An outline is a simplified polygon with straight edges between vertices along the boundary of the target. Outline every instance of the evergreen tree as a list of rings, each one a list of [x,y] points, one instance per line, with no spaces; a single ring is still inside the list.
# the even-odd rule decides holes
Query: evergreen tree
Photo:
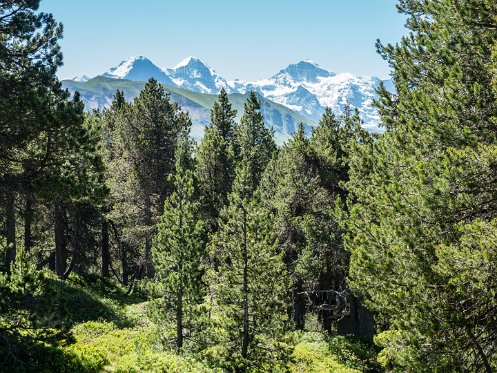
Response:
[[[169,327],[168,321],[175,320],[175,345],[179,350],[185,345],[185,338],[191,339],[188,347],[192,348],[192,340],[196,337],[200,316],[200,305],[205,294],[205,289],[202,279],[203,266],[205,265],[205,246],[202,240],[202,222],[198,218],[198,203],[194,199],[194,188],[192,170],[184,168],[182,161],[185,157],[189,157],[188,150],[180,144],[176,153],[176,173],[169,176],[170,181],[174,186],[174,192],[165,200],[164,213],[158,226],[158,234],[153,251],[153,260],[156,272],[154,292],[161,296],[160,301],[154,302],[155,312],[159,319],[161,325]]]
[[[497,367],[496,347],[497,319],[495,298],[489,297],[495,286],[491,269],[494,252],[492,245],[497,208],[492,183],[495,176],[496,131],[495,55],[492,51],[496,44],[495,5],[492,1],[407,0],[399,2],[399,10],[408,16],[407,25],[411,32],[396,45],[379,46],[380,51],[392,66],[396,93],[389,93],[382,87],[379,106],[386,132],[378,141],[358,148],[351,161],[349,189],[354,206],[351,210],[347,246],[352,252],[350,278],[354,291],[366,299],[370,308],[375,311],[381,330],[375,341],[384,348],[379,359],[387,368],[405,371],[494,371]]]
[[[116,141],[118,141],[118,134],[117,125],[122,121],[121,117],[125,112],[127,105],[123,92],[118,90],[115,94],[112,102],[110,108],[102,110],[102,113],[94,113],[95,119],[98,123],[101,135],[101,150],[103,159],[106,166],[106,183],[110,190],[112,190],[113,173],[116,169],[112,166],[119,161],[122,154],[118,153],[120,149]],[[101,273],[103,277],[109,277],[110,273],[112,257],[120,260],[121,264],[122,282],[127,284],[126,275],[127,270],[125,257],[127,254],[123,249],[119,236],[119,231],[111,218],[116,201],[110,195],[102,212],[101,221]],[[111,242],[115,241],[116,250],[111,254]],[[113,235],[116,239],[112,239]]]
[[[342,207],[341,200],[346,198],[342,183],[348,179],[347,156],[348,142],[355,138],[349,124],[351,116],[347,110],[342,118],[336,118],[330,109],[327,109],[319,125],[313,132],[311,139],[307,139],[303,126],[299,127],[290,140],[280,151],[278,157],[271,162],[264,175],[261,185],[264,205],[276,214],[275,231],[278,236],[278,247],[285,255],[285,262],[292,281],[292,303],[290,307],[294,323],[298,329],[304,329],[307,307],[313,307],[318,314],[325,330],[331,331],[332,321],[340,318],[335,316],[349,312],[350,304],[346,281],[348,266],[348,255],[343,248],[341,234],[342,230],[337,221],[335,210]],[[356,122],[360,123],[359,117],[354,117]]]
[[[203,219],[211,232],[216,230],[217,219],[222,208],[227,202],[227,197],[231,189],[234,175],[234,134],[236,111],[231,108],[226,91],[222,88],[211,112],[211,123],[206,128],[204,135],[197,152],[197,159],[196,176],[198,181],[203,202],[202,206],[203,214]]]
[[[264,118],[260,112],[261,104],[254,92],[250,92],[249,96],[244,106],[244,113],[236,130],[236,147],[235,151],[239,160],[244,159],[250,163],[249,169],[251,174],[250,180],[252,193],[257,189],[261,176],[276,150],[276,146],[273,137],[272,131],[266,128],[264,122]]]
[[[56,70],[62,63],[60,48],[57,42],[62,33],[62,26],[56,22],[51,14],[38,13],[39,1],[5,1],[0,3],[0,145],[0,205],[4,207],[1,218],[5,223],[5,235],[7,247],[5,261],[5,270],[9,271],[10,265],[15,258],[18,232],[16,228],[17,214],[16,205],[23,205],[27,236],[24,243],[28,245],[28,251],[32,245],[30,229],[33,217],[32,210],[34,195],[34,180],[50,164],[51,158],[47,153],[46,144],[52,140],[51,134],[58,131],[52,118],[52,102],[63,96],[55,74]]]
[[[268,214],[259,206],[259,202],[253,197],[250,164],[247,160],[242,160],[239,165],[236,178],[229,199],[229,205],[222,210],[219,231],[213,236],[211,244],[211,254],[219,260],[219,268],[211,270],[209,276],[209,290],[213,321],[221,328],[215,336],[217,345],[213,350],[221,349],[224,353],[224,365],[231,370],[246,371],[251,369],[270,370],[276,366],[285,350],[280,342],[285,326],[285,313],[286,277],[281,254],[277,253],[275,236],[272,230],[272,216]]]
[[[128,241],[132,246],[144,246],[144,261],[147,276],[151,277],[154,273],[151,258],[152,238],[155,234],[157,221],[162,214],[165,198],[172,192],[172,187],[167,179],[167,175],[174,171],[174,155],[178,138],[190,129],[191,123],[187,114],[181,112],[178,104],[170,102],[169,95],[165,93],[163,88],[155,79],[150,79],[132,105],[127,108],[120,117],[120,122],[116,126],[117,135],[115,145],[118,153],[122,154],[121,159],[117,159],[114,166],[117,179],[113,186],[113,192],[117,199],[122,201],[116,207],[116,222],[121,221],[127,231]]]

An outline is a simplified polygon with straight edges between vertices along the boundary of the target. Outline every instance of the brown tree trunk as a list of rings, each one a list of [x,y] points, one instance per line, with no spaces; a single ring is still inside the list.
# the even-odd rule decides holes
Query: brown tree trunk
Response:
[[[16,233],[15,210],[15,194],[11,191],[7,191],[6,196],[6,227],[7,249],[5,259],[5,264],[6,270],[10,275],[10,268],[11,264],[15,261],[16,253]]]
[[[298,280],[294,289],[293,300],[294,298],[294,313],[293,317],[295,326],[298,330],[303,330],[305,325],[305,298],[303,294],[303,288],[302,281]]]
[[[249,336],[249,316],[248,293],[248,264],[247,241],[247,230],[246,223],[247,221],[244,210],[243,233],[243,259],[244,263],[243,274],[243,292],[244,296],[243,305],[244,312],[243,321],[243,334],[242,349],[241,354],[244,359],[246,359],[248,354]]]
[[[121,254],[121,259],[122,273],[122,277],[123,285],[126,286],[129,284],[129,278],[127,262],[127,254],[125,250],[123,250]]]
[[[177,339],[176,344],[178,349],[181,349],[183,345],[183,287],[182,283],[180,283],[177,296],[178,296],[177,303],[176,321],[177,323]]]
[[[24,247],[26,251],[30,251],[32,246],[32,231],[33,211],[32,200],[30,196],[28,196],[27,195],[25,204],[24,223]]]
[[[152,259],[151,246],[151,240],[148,236],[146,239],[145,248],[145,255],[146,271],[146,275],[149,279],[154,277],[154,269]]]
[[[65,237],[64,220],[65,210],[61,203],[57,203],[55,206],[54,216],[55,220],[54,228],[55,248],[55,272],[59,277],[63,277],[66,267],[66,255],[67,257]]]
[[[128,279],[127,257],[127,254],[125,246],[122,242],[119,236],[118,230],[115,224],[111,221],[109,223],[112,229],[117,244],[119,248],[121,262],[122,272],[122,285],[127,286],[129,282]]]
[[[67,279],[72,271],[73,271],[77,262],[78,257],[81,247],[81,218],[80,211],[78,206],[74,206],[73,216],[73,220],[72,245],[72,256],[71,261],[69,265],[62,275],[62,279]]]
[[[104,219],[102,223],[102,238],[101,245],[102,253],[101,251],[102,258],[101,256],[102,264],[102,270],[101,272],[102,276],[107,278],[110,276],[109,265],[110,267],[110,262],[109,239],[109,226],[108,221]]]
[[[149,227],[149,233],[145,239],[145,265],[146,275],[149,279],[154,277],[154,269],[152,259],[152,255],[151,251],[152,243],[150,235],[153,230],[153,224],[151,207],[149,198],[147,198],[145,208],[145,224],[148,229]]]

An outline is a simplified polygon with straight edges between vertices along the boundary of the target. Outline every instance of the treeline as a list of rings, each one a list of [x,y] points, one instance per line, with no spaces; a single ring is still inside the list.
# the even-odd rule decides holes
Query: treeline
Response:
[[[308,135],[301,126],[284,146],[276,147],[271,130],[265,127],[257,95],[250,92],[239,124],[225,89],[220,92],[201,142],[197,145],[188,137],[192,121],[152,78],[133,102],[127,102],[122,92],[117,92],[109,109],[85,114],[77,94],[71,99],[54,76],[62,58],[57,44],[62,28],[48,15],[37,13],[38,1],[0,1],[0,98],[0,221],[4,227],[0,240],[5,255],[0,282],[0,333],[2,344],[22,328],[22,322],[13,327],[12,310],[25,310],[26,287],[18,284],[35,283],[36,270],[48,269],[64,280],[72,273],[99,274],[150,296],[149,312],[160,327],[160,338],[169,348],[196,353],[211,364],[232,371],[283,369],[292,347],[291,332],[317,324],[327,333],[348,333],[373,339],[382,348],[378,361],[389,371],[492,371],[497,369],[497,300],[496,292],[497,237],[495,180],[497,167],[496,128],[497,9],[491,0],[401,0],[397,8],[406,15],[409,33],[398,45],[378,46],[379,53],[391,64],[396,93],[380,88],[377,104],[385,131],[375,136],[362,129],[359,113],[348,108],[338,117],[328,109],[317,127]]]

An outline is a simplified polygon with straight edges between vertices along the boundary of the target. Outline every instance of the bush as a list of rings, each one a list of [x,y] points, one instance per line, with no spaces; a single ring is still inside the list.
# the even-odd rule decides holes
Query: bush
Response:
[[[296,332],[294,337],[298,342],[295,347],[291,359],[291,363],[288,370],[293,373],[314,373],[327,372],[350,373],[356,373],[359,371],[341,364],[335,356],[330,351],[325,334],[318,332]]]
[[[377,360],[377,352],[373,345],[353,336],[335,336],[329,339],[329,348],[332,354],[337,358],[339,362],[345,365],[359,370],[363,372],[377,372],[382,370]]]

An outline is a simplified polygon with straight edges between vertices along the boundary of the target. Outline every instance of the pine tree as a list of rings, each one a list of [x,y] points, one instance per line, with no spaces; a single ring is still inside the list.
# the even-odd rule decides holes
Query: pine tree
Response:
[[[254,368],[270,370],[276,366],[284,350],[279,342],[285,327],[285,311],[286,281],[284,266],[281,255],[276,251],[276,238],[272,230],[272,216],[259,206],[259,202],[253,197],[250,164],[247,160],[242,160],[239,165],[232,192],[229,197],[229,205],[222,210],[219,232],[213,236],[211,244],[211,255],[219,260],[219,268],[211,270],[209,276],[209,291],[212,308],[212,318],[223,331],[215,335],[218,346],[224,353],[224,363],[227,368],[238,371],[244,371]]]
[[[346,244],[351,251],[350,283],[356,293],[364,297],[383,327],[375,340],[383,348],[379,360],[389,369],[407,371],[493,371],[497,369],[496,358],[497,317],[495,297],[488,296],[496,286],[490,267],[496,251],[491,248],[497,211],[492,184],[495,175],[496,131],[495,55],[492,51],[496,44],[495,5],[492,1],[407,0],[399,2],[399,10],[408,16],[407,23],[410,33],[396,45],[379,46],[379,50],[392,66],[396,92],[392,94],[380,88],[379,108],[386,131],[378,141],[358,147],[350,162],[350,200],[355,203],[350,213],[349,232]]]
[[[7,247],[5,261],[5,270],[9,270],[11,263],[15,260],[18,231],[16,226],[17,216],[16,205],[24,205],[25,241],[29,250],[32,244],[31,233],[33,200],[35,196],[35,180],[52,160],[49,154],[45,154],[47,149],[45,142],[50,143],[59,123],[51,120],[53,102],[61,98],[67,98],[61,90],[55,74],[56,70],[63,62],[58,41],[62,34],[62,26],[56,23],[52,15],[37,12],[40,1],[17,1],[0,2],[0,27],[2,34],[0,42],[0,205],[5,207],[2,212],[5,219],[5,235]]]
[[[348,266],[348,256],[342,247],[341,230],[335,215],[336,199],[341,197],[342,187],[337,184],[347,176],[347,171],[342,169],[346,164],[346,158],[342,153],[349,138],[342,133],[346,130],[341,119],[336,118],[328,108],[320,124],[313,133],[311,139],[307,138],[302,124],[289,141],[280,151],[277,158],[270,163],[263,177],[261,184],[262,199],[266,208],[276,213],[275,232],[278,236],[278,248],[284,253],[287,270],[292,282],[291,286],[292,302],[289,306],[295,326],[299,329],[304,329],[308,307],[313,308],[318,314],[325,330],[331,331],[333,314],[342,314],[349,309],[346,281]]]
[[[254,92],[250,92],[249,96],[244,106],[244,113],[236,130],[236,147],[235,152],[238,156],[239,160],[244,159],[249,162],[251,175],[250,181],[252,193],[257,189],[261,176],[276,150],[276,146],[273,137],[272,131],[265,127],[263,115],[260,112],[261,104]]]
[[[176,154],[176,172],[168,177],[174,186],[174,192],[165,200],[164,213],[158,226],[158,233],[153,252],[153,261],[156,271],[154,292],[159,294],[161,300],[154,302],[155,311],[160,323],[167,332],[170,320],[175,320],[175,345],[180,350],[185,344],[185,338],[189,339],[189,350],[193,348],[193,341],[199,331],[198,326],[201,312],[200,305],[205,294],[205,287],[202,279],[202,275],[205,263],[205,246],[202,240],[202,223],[198,216],[199,203],[194,200],[194,187],[192,170],[185,169],[182,161],[186,158],[190,157],[188,148],[179,143]]]
[[[227,197],[231,189],[234,175],[234,134],[236,111],[231,108],[226,91],[222,88],[211,112],[211,123],[206,128],[204,135],[197,152],[197,161],[196,174],[203,200],[202,208],[203,219],[210,231],[215,231],[219,213],[222,208],[227,202]]]
[[[183,133],[188,132],[191,125],[188,115],[182,112],[177,103],[170,102],[169,95],[165,93],[163,87],[151,78],[134,102],[124,111],[116,125],[116,150],[121,156],[114,165],[117,179],[113,186],[113,192],[117,199],[122,201],[116,207],[116,222],[122,221],[130,246],[144,246],[144,262],[147,276],[152,277],[153,273],[151,254],[152,238],[156,232],[156,224],[161,215],[165,199],[172,191],[172,187],[167,179],[167,175],[174,171],[174,155],[178,139]]]

